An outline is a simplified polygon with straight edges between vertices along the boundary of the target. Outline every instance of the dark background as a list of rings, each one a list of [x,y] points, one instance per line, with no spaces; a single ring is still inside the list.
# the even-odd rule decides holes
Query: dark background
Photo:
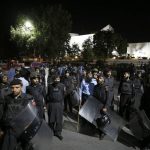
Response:
[[[116,32],[120,33],[123,37],[127,38],[128,42],[146,42],[150,41],[150,14],[149,5],[143,1],[137,2],[131,1],[127,1],[113,2],[97,0],[91,0],[87,1],[83,0],[31,0],[10,1],[6,0],[1,2],[0,7],[0,19],[1,17],[0,26],[0,32],[1,36],[7,38],[9,34],[9,28],[16,18],[19,12],[25,12],[32,8],[37,7],[41,5],[45,5],[49,4],[52,5],[57,4],[61,4],[63,8],[71,14],[73,23],[72,28],[72,33],[87,34],[92,33],[99,30],[109,24],[114,28]]]

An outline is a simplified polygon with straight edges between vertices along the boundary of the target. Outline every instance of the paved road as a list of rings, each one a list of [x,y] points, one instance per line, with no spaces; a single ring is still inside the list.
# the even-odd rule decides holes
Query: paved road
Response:
[[[128,147],[118,142],[113,142],[106,139],[102,140],[99,140],[98,138],[85,135],[73,132],[67,130],[63,130],[62,134],[64,137],[64,138],[61,142],[57,137],[53,137],[53,139],[51,143],[50,144],[50,150],[133,150],[133,148],[132,147]]]
[[[94,133],[96,132],[91,128],[82,127],[82,130],[78,125],[78,113],[74,108],[74,115],[70,114],[64,114],[64,119],[63,130],[62,134],[64,138],[61,142],[57,137],[53,137],[53,139],[51,143],[50,144],[50,150],[64,150],[68,149],[73,150],[113,150],[131,150],[136,149],[130,146],[129,144],[127,147],[127,143],[124,143],[121,141],[120,140],[114,141],[107,135],[105,136],[103,140],[99,140],[98,135],[98,133]],[[116,127],[119,125],[124,125],[124,120],[118,116],[116,112],[115,111],[112,113],[115,113],[114,123],[113,123]],[[125,135],[119,137],[124,141],[124,139],[130,140],[130,137],[129,137]],[[117,94],[117,88],[119,83],[117,82],[116,81],[115,88],[115,97]],[[132,137],[131,139],[131,144],[132,142]],[[83,128],[84,129],[86,130],[83,131]],[[76,130],[79,129],[78,131]]]

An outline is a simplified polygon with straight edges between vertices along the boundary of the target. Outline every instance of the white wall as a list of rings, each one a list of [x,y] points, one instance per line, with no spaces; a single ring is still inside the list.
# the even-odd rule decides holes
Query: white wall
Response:
[[[72,36],[70,40],[70,46],[72,47],[73,44],[78,44],[78,45],[81,51],[83,49],[82,46],[82,45],[86,39],[87,41],[88,38],[92,39],[90,40],[93,41],[93,35],[95,34],[86,34],[86,35]]]
[[[136,58],[141,57],[145,57],[150,58],[150,42],[145,42],[143,43],[129,43],[129,45],[127,49],[127,54],[131,54],[130,55],[135,57]]]

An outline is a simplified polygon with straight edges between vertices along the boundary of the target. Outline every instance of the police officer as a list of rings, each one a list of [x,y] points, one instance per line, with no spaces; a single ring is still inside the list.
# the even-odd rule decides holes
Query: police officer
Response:
[[[9,86],[8,79],[7,75],[6,74],[2,74],[0,77],[0,97],[3,98],[5,98],[3,97],[7,95],[10,94],[11,91]]]
[[[3,143],[2,148],[2,150],[15,150],[15,149],[17,145],[18,139],[16,138],[16,134],[11,124],[11,121],[15,118],[17,114],[19,114],[22,110],[27,105],[29,101],[33,100],[33,98],[29,95],[22,93],[22,84],[21,80],[17,79],[14,79],[10,84],[12,92],[12,93],[6,96],[3,100],[1,99],[2,112],[0,120],[0,127],[5,134]]]
[[[75,86],[73,78],[70,74],[71,73],[67,70],[66,69],[64,78],[61,79],[63,80],[61,80],[64,85],[65,85],[66,89],[64,101],[64,111],[67,112],[68,108],[69,105],[69,109],[70,113],[72,113],[73,105],[72,107],[71,98],[71,94],[72,92],[75,88]]]
[[[97,82],[98,84],[94,86],[93,96],[97,98],[96,99],[100,101],[102,103],[102,107],[100,109],[101,115],[106,113],[107,111],[107,93],[104,81],[104,77],[103,76],[99,76],[97,80]],[[102,140],[104,138],[105,134],[102,130],[99,130],[99,139]]]
[[[38,109],[39,117],[42,118],[44,117],[44,107],[46,96],[46,92],[44,86],[39,83],[39,77],[37,73],[36,72],[32,72],[30,76],[30,78],[31,84],[27,87],[26,92],[34,97],[34,99],[36,103],[36,105]]]
[[[140,105],[141,103],[141,99],[144,92],[144,83],[142,77],[142,73],[141,72],[137,72],[135,77],[133,81],[135,90],[135,99],[134,108],[135,110],[139,110]]]
[[[103,76],[99,76],[97,80],[97,82],[98,84],[94,86],[93,96],[97,98],[103,105],[103,107],[106,107],[107,103],[107,97],[106,93],[107,93],[104,81],[104,77]]]
[[[114,94],[114,77],[113,79],[111,70],[108,69],[106,72],[105,79],[105,84],[107,91],[107,104],[112,110],[113,108]]]
[[[56,74],[53,78],[53,82],[50,86],[49,84],[48,90],[47,99],[46,103],[47,102],[48,113],[49,121],[49,125],[52,129],[54,133],[54,136],[57,136],[61,141],[63,138],[61,134],[62,130],[63,116],[64,100],[65,87],[64,84],[60,83],[60,77],[57,75]]]
[[[129,120],[130,118],[130,111],[132,103],[133,98],[135,94],[134,85],[132,81],[130,80],[130,76],[129,72],[125,72],[124,74],[124,78],[123,79],[120,83],[118,91],[118,93],[120,96],[119,111],[119,113],[123,118],[125,114],[125,119]]]

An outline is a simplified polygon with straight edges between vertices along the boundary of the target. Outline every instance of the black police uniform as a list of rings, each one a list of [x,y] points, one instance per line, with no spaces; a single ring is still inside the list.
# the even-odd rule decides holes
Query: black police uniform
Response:
[[[110,77],[106,77],[105,80],[105,86],[109,87],[108,88],[107,95],[107,104],[109,107],[113,107],[113,102],[114,92],[114,88],[113,90],[114,86],[114,78],[112,77],[108,78]]]
[[[44,101],[46,97],[46,92],[43,86],[39,84],[35,85],[31,85],[27,87],[26,92],[28,94],[32,95],[33,96],[36,103],[37,109],[38,109],[39,117],[42,118],[43,118],[44,114]]]
[[[69,110],[72,114],[72,106],[73,108],[71,101],[71,95],[72,91],[76,88],[75,87],[74,81],[72,76],[68,76],[70,77],[64,77],[66,78],[62,79],[62,83],[65,85],[66,91],[64,101],[64,110],[67,111],[67,107],[69,104]]]
[[[108,101],[107,97],[107,93],[106,90],[105,85],[102,85],[98,84],[94,87],[93,96],[103,104],[102,108],[99,108],[101,113],[100,114],[102,117],[102,114],[105,114],[101,112],[104,112],[101,110],[105,107],[107,107],[107,108],[109,107],[105,105],[107,105],[107,99]],[[101,130],[99,128],[98,132],[99,130],[99,139],[103,139],[105,135],[105,133]],[[102,124],[99,125],[102,127]]]
[[[25,106],[27,105],[29,101],[33,100],[33,97],[29,95],[25,94],[22,93],[20,96],[16,97],[15,98],[13,94],[8,95],[2,100],[1,98],[1,104],[3,111],[1,111],[2,115],[0,115],[1,116],[0,121],[0,128],[2,128],[4,130],[5,134],[3,143],[2,150],[14,150],[16,147],[18,141],[18,137],[17,137],[12,125],[11,122],[16,116],[16,115],[20,113]]]
[[[119,86],[118,93],[119,95],[120,93],[120,97],[119,110],[119,114],[123,117],[125,114],[125,119],[129,120],[130,118],[130,111],[132,103],[132,98],[134,97],[135,93],[133,82],[129,79],[129,80],[124,79],[124,80],[121,81]]]
[[[59,138],[62,139],[61,136],[62,128],[63,116],[64,100],[64,87],[65,87],[62,83],[58,83],[58,84],[53,83],[52,85],[49,85],[48,89],[47,100],[48,110],[49,124],[53,131],[54,131],[54,135],[59,136],[57,137],[61,137]]]

